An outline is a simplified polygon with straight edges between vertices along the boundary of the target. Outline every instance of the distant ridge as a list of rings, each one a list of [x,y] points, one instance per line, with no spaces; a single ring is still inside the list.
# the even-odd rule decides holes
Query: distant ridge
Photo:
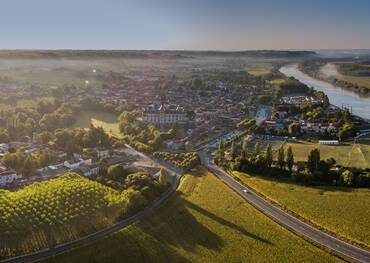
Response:
[[[0,50],[0,58],[108,58],[112,57],[135,58],[187,58],[203,56],[222,56],[229,57],[242,56],[246,57],[287,58],[312,57],[317,56],[317,53],[313,51],[300,51],[258,50],[236,51],[205,51],[159,50]]]

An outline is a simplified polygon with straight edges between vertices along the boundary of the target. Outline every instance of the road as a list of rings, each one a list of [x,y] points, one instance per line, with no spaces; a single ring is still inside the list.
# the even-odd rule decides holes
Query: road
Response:
[[[340,255],[343,255],[356,261],[370,263],[370,252],[364,249],[360,248],[338,239],[308,224],[293,216],[276,206],[267,201],[252,191],[252,190],[241,184],[230,175],[216,166],[209,163],[204,154],[201,158],[204,165],[221,180],[227,185],[239,194],[246,200],[258,209],[278,222],[296,233],[312,241],[333,251]]]
[[[176,190],[178,186],[182,176],[181,174],[177,174],[172,168],[166,166],[164,168],[173,174],[176,174],[176,179],[169,189],[165,192],[157,199],[148,206],[141,211],[132,216],[122,220],[113,225],[99,231],[83,237],[74,241],[69,242],[57,245],[57,246],[38,251],[28,254],[6,259],[0,261],[0,263],[21,263],[34,261],[39,260],[43,258],[52,256],[74,248],[76,248],[85,245],[102,238],[110,235],[128,226],[133,223],[138,221],[147,216],[154,209],[166,201]],[[137,154],[149,161],[154,162],[150,157],[137,151]]]

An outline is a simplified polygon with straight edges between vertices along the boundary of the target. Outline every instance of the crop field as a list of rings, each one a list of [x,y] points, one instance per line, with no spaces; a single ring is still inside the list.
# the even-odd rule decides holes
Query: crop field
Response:
[[[120,132],[119,131],[119,125],[117,121],[117,116],[114,114],[108,112],[98,111],[83,111],[78,114],[77,119],[75,123],[71,128],[89,128],[91,123],[92,124],[96,127],[101,127],[109,134],[111,134],[117,136],[121,136]]]
[[[333,256],[300,238],[268,218],[250,205],[215,177],[201,169],[185,176],[176,194],[160,208],[152,212],[147,218],[104,239],[83,247],[50,258],[44,261],[47,262],[172,262],[286,262],[288,258],[293,262],[341,262],[338,258]]]
[[[370,231],[369,227],[370,209],[370,189],[355,189],[343,187],[325,186],[308,187],[292,182],[260,176],[253,176],[244,173],[234,172],[235,175],[242,180],[242,182],[254,189],[276,203],[310,221],[332,232],[351,240],[364,245],[370,247]]]
[[[315,148],[320,149],[321,157],[323,159],[327,158],[332,157],[336,160],[338,164],[351,167],[370,168],[370,144],[366,143],[366,139],[361,139],[358,144],[345,143],[338,145],[320,145],[317,143],[313,143],[304,141],[290,142],[285,145],[286,149],[291,145],[294,155],[295,161],[307,161],[308,153]]]
[[[125,200],[120,193],[112,189],[73,173],[69,173],[58,178],[40,183],[35,183],[14,192],[4,190],[0,190],[0,258],[8,257],[41,249],[63,242],[75,239],[81,236],[111,224],[122,214],[125,206]]]

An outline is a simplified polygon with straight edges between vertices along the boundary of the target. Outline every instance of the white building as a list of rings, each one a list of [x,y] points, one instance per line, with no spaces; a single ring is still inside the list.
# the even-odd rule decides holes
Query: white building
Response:
[[[319,144],[322,145],[339,145],[339,141],[337,140],[319,140]]]
[[[18,177],[15,171],[8,170],[10,171],[5,171],[0,173],[0,186],[5,186],[10,183],[11,183],[18,178]]]
[[[89,165],[93,164],[92,163],[92,159],[82,160],[84,159],[78,159],[80,160],[65,161],[64,164],[65,167],[72,170],[75,169],[79,168],[82,164]]]
[[[177,123],[184,123],[188,121],[189,119],[186,115],[184,108],[174,105],[165,105],[163,104],[158,107],[155,105],[151,105],[143,111],[143,118],[144,122],[162,125],[165,125]]]

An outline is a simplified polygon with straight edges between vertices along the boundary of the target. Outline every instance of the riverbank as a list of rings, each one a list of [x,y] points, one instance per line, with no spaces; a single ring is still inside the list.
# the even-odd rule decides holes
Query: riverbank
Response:
[[[317,62],[319,63],[308,66],[307,63],[299,63],[298,67],[300,71],[313,78],[328,82],[336,86],[355,93],[361,97],[370,98],[370,78],[356,76],[344,75],[339,71],[335,63],[323,63]]]
[[[310,87],[313,87],[315,90],[322,91],[329,97],[330,103],[336,106],[341,107],[351,107],[353,114],[370,121],[370,98],[361,97],[357,94],[352,91],[349,91],[342,88],[321,80],[316,79],[304,73],[299,69],[298,64],[290,64],[282,67],[278,70],[287,77],[293,77],[303,83]]]

